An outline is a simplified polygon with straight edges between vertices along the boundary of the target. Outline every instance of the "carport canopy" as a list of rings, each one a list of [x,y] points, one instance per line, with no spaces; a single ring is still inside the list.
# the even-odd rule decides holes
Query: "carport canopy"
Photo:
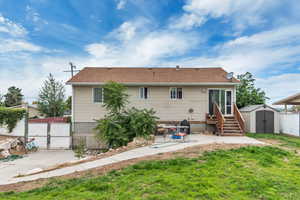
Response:
[[[300,93],[297,93],[297,94],[290,96],[286,98],[285,98],[273,103],[273,105],[285,105],[285,109],[287,110],[287,105],[300,105]]]

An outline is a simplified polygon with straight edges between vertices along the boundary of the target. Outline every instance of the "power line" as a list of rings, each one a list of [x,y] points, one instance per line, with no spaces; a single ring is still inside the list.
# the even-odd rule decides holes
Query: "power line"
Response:
[[[71,79],[74,75],[74,72],[78,72],[81,70],[75,70],[76,68],[75,64],[74,66],[72,62],[69,63],[70,67],[70,70],[64,71],[62,72],[71,72]]]

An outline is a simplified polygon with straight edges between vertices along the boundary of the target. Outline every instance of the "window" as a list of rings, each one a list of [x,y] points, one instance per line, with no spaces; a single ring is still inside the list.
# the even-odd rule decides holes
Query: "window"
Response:
[[[183,95],[183,91],[182,88],[171,88],[170,93],[171,100],[172,99],[182,99]]]
[[[93,88],[93,99],[94,103],[102,103],[103,101],[103,96],[104,98],[103,91],[104,91],[103,88]]]
[[[139,89],[139,93],[141,94],[139,94],[141,99],[148,99],[149,95],[148,96],[149,92],[149,89],[147,87],[143,87]]]

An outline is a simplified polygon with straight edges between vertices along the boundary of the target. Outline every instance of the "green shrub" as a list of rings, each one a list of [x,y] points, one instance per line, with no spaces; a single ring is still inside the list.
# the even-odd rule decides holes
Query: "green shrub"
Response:
[[[123,125],[125,125],[127,130],[133,137],[140,137],[147,138],[152,134],[154,134],[156,127],[156,120],[159,118],[155,116],[155,111],[152,109],[149,110],[145,109],[138,109],[133,107],[127,111],[126,110],[127,123]]]
[[[84,158],[85,156],[85,142],[82,140],[80,140],[79,144],[75,146],[74,150],[75,156],[76,157],[80,159],[80,158]]]
[[[10,133],[14,129],[18,121],[22,119],[24,116],[26,112],[26,110],[21,108],[12,108],[0,107],[0,126],[6,125]]]
[[[125,127],[124,126],[123,127],[125,118],[123,116],[119,115],[109,115],[111,116],[106,116],[106,117],[97,121],[97,125],[95,129],[97,132],[96,136],[100,141],[104,141],[109,147],[110,148],[117,148],[117,147],[126,145],[129,141],[129,139],[127,131]]]

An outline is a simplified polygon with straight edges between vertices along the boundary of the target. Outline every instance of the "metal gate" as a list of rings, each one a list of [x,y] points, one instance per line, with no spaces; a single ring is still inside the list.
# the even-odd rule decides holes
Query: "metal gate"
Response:
[[[256,111],[256,133],[274,133],[274,112],[272,111],[263,110],[259,111]]]
[[[70,123],[28,123],[28,138],[30,139],[34,138],[38,146],[42,149],[69,149],[71,145]]]

